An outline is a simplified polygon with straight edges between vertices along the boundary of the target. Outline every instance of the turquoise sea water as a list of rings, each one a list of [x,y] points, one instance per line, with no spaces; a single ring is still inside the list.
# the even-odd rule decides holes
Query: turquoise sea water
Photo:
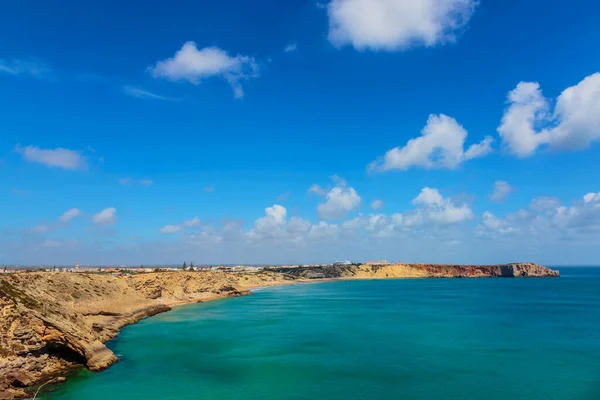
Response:
[[[119,337],[108,344],[122,360],[102,373],[81,372],[44,398],[56,400],[77,399],[208,399],[212,400],[271,399],[299,400],[318,399],[529,399],[600,399],[600,268],[563,268],[561,279],[440,279],[330,282],[284,286],[259,290],[251,296],[185,306],[125,328]]]

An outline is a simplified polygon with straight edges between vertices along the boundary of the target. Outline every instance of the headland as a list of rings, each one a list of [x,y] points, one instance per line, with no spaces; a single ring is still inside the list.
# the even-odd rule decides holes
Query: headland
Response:
[[[27,398],[41,385],[58,376],[83,367],[96,372],[106,368],[119,360],[103,343],[116,336],[121,328],[149,316],[168,311],[174,306],[248,294],[252,288],[310,281],[342,279],[458,278],[549,277],[560,276],[557,271],[532,263],[516,263],[494,266],[413,264],[365,265],[338,265],[311,267],[285,268],[273,267],[251,272],[236,272],[212,271],[143,273],[119,276],[109,274],[87,273],[35,272],[0,275],[0,399]]]

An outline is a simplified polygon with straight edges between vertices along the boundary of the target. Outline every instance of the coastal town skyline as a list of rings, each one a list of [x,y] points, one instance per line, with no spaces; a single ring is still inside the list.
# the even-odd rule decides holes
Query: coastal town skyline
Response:
[[[158,265],[186,259],[203,264],[309,264],[339,260],[389,259],[417,263],[497,264],[526,260],[546,265],[587,265],[597,263],[600,237],[600,143],[600,55],[589,49],[600,48],[597,2],[535,1],[430,0],[416,3],[402,0],[258,1],[251,8],[246,1],[196,2],[184,0],[116,4],[62,1],[60,19],[53,18],[57,5],[26,0],[6,3],[0,16],[0,33],[12,39],[0,42],[0,265],[71,265],[75,262],[109,265]]]

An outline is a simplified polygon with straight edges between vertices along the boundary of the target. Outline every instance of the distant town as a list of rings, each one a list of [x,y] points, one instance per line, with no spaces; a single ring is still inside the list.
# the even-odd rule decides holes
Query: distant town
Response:
[[[40,266],[0,265],[0,274],[8,274],[34,272],[88,273],[93,273],[110,274],[116,276],[120,276],[133,274],[159,272],[208,271],[237,272],[256,272],[270,268],[288,268],[313,267],[338,266],[363,265],[391,265],[392,263],[386,260],[379,260],[375,261],[360,262],[344,261],[337,261],[331,264],[308,264],[286,265],[196,265],[192,262],[179,265],[137,266],[128,266],[122,265],[118,266],[102,265],[80,265],[78,262],[71,266],[64,265]]]

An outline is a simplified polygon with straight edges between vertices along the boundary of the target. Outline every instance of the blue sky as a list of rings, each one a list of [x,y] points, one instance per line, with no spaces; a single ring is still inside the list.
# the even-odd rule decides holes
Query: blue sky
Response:
[[[599,3],[593,1],[429,0],[416,3],[408,0],[254,1],[231,0],[216,2],[94,2],[21,0],[4,2],[0,21],[0,264],[147,263],[297,263],[380,258],[413,262],[494,263],[527,260],[548,264],[595,264],[600,254],[600,59]]]

